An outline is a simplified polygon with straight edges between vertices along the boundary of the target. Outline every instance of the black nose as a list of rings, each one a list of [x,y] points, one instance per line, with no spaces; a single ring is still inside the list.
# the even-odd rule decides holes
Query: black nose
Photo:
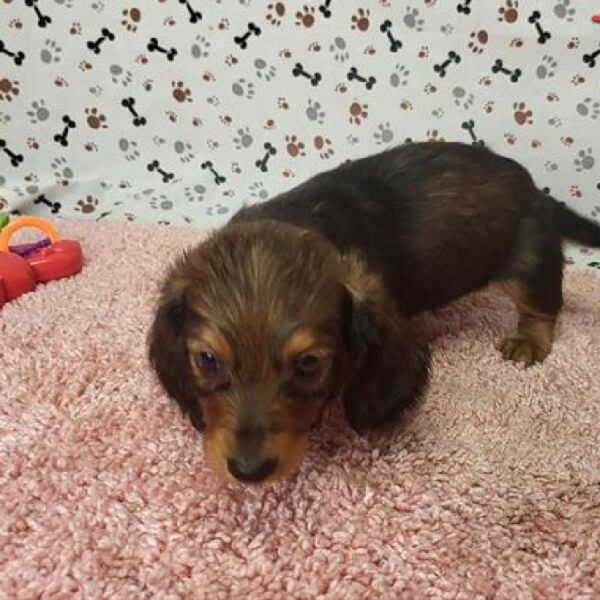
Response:
[[[228,468],[231,474],[238,480],[248,482],[257,482],[265,479],[274,472],[277,467],[278,463],[277,459],[272,458],[266,459],[250,457],[236,457],[228,459]]]

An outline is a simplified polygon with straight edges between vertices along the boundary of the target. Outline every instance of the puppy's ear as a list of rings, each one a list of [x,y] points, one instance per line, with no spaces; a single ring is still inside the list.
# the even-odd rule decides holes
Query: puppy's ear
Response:
[[[183,412],[189,415],[192,422],[197,429],[202,430],[204,426],[201,412],[195,392],[194,378],[189,363],[185,334],[188,323],[188,309],[186,301],[186,294],[188,287],[187,280],[173,276],[168,278],[167,282],[163,288],[155,317],[148,336],[149,356],[150,362],[157,374],[159,380],[166,391],[173,399],[177,401]]]
[[[427,386],[430,362],[429,345],[409,321],[401,316],[378,276],[369,273],[361,260],[355,256],[345,258],[345,286],[347,298],[344,320],[345,332],[345,341],[351,357],[352,371],[345,387],[343,397],[345,412],[350,425],[357,431],[380,427],[395,422],[403,410],[417,402]]]

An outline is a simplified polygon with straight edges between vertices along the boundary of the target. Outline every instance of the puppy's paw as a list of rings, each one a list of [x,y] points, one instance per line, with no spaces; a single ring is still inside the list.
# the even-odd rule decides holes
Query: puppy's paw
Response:
[[[541,362],[545,359],[549,352],[528,338],[515,336],[509,336],[501,341],[497,347],[504,359],[523,363],[528,366]]]

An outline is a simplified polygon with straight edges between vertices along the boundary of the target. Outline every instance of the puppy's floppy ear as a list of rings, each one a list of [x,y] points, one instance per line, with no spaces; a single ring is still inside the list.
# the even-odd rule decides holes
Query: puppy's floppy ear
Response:
[[[177,401],[183,412],[189,415],[195,427],[200,430],[204,428],[201,410],[199,406],[195,392],[194,378],[189,363],[185,334],[188,323],[188,309],[186,301],[186,294],[188,287],[188,281],[173,274],[167,280],[163,288],[155,317],[148,336],[149,356],[150,362],[157,374],[159,380],[166,391],[173,399]]]
[[[344,317],[345,341],[352,359],[352,372],[345,386],[343,397],[345,412],[350,425],[357,431],[381,427],[394,422],[400,415],[402,411],[418,401],[427,386],[430,363],[429,345],[409,321],[401,316],[379,277],[369,272],[360,258],[351,255],[344,258],[345,268],[346,309]]]

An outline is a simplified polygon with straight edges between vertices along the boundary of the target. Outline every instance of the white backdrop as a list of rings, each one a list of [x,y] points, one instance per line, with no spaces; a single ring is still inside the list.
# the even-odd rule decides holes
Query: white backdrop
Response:
[[[588,216],[600,218],[600,26],[589,19],[600,7],[596,1],[430,0],[359,2],[354,0],[263,2],[256,0],[162,0],[124,1],[36,0],[31,7],[17,0],[1,0],[0,5],[0,135],[0,209],[94,219],[124,218],[169,223],[187,222],[203,228],[219,225],[243,202],[265,198],[347,158],[361,156],[410,139],[483,140],[489,147],[524,162],[541,186]],[[580,264],[599,262],[600,255],[577,249],[570,253]]]

